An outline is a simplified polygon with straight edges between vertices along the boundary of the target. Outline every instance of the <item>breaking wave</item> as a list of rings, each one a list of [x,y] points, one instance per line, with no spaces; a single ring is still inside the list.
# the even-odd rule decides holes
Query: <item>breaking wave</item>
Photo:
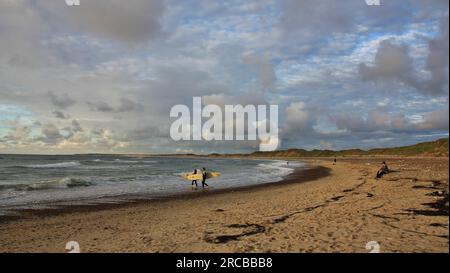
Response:
[[[89,181],[83,179],[66,177],[59,180],[53,181],[40,182],[27,184],[8,184],[0,185],[0,191],[10,190],[15,191],[35,191],[40,190],[57,189],[68,188],[81,187],[85,187],[93,185],[93,183]]]
[[[80,162],[76,161],[72,161],[68,162],[64,162],[47,164],[26,165],[17,166],[15,167],[30,168],[64,168],[77,167],[82,165]]]

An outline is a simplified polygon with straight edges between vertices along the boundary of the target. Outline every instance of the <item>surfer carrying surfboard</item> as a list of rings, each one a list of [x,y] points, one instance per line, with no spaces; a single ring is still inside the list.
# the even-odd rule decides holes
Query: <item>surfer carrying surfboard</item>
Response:
[[[206,179],[215,178],[221,176],[221,172],[207,172],[205,167],[201,169],[195,169],[191,172],[182,174],[182,178],[183,178],[190,181],[193,187],[197,185],[197,181],[201,180],[202,182],[202,187],[204,188],[205,186],[209,187],[210,186],[206,183]]]
[[[205,168],[203,166],[202,171],[202,188],[206,187],[205,186],[209,187],[207,183],[206,184],[207,173]]]

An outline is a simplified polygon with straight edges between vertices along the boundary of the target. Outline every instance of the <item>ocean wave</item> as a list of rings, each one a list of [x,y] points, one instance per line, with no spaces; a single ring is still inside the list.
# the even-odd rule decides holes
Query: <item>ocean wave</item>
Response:
[[[93,183],[89,181],[79,178],[73,178],[67,177],[59,180],[52,181],[40,182],[25,184],[8,184],[0,185],[0,191],[5,191],[9,190],[16,191],[35,191],[40,190],[59,189],[68,188],[81,187],[85,187],[93,185]]]
[[[260,171],[265,175],[270,174],[280,179],[292,173],[294,170],[293,166],[289,166],[285,161],[274,161],[276,162],[264,163],[259,163],[256,167],[256,169]]]
[[[68,162],[64,162],[45,164],[27,165],[16,166],[14,167],[31,168],[64,168],[77,167],[82,165],[80,162],[76,161],[72,161]]]
[[[256,167],[256,168],[261,169],[271,169],[287,171],[292,171],[293,169],[289,167],[289,165],[284,162],[275,162],[271,163],[259,163]]]
[[[153,163],[151,164],[155,163],[158,163],[158,161],[154,160],[145,160],[141,162],[148,163]]]
[[[119,163],[142,163],[140,164],[145,163],[157,163],[157,161],[153,160],[127,160],[119,159],[115,159],[114,162]]]
[[[133,160],[129,160],[115,159],[114,162],[123,163],[137,163],[140,161]]]
[[[69,188],[78,187],[85,187],[93,185],[94,184],[90,181],[85,180],[80,178],[65,178],[61,180],[60,179],[59,183],[65,185]]]

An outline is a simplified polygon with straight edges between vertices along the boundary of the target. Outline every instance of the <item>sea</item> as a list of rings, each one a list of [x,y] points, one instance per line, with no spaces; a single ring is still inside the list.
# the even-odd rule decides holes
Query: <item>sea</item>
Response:
[[[181,174],[205,167],[209,171],[216,171],[221,172],[221,176],[207,181],[211,190],[234,188],[280,181],[297,168],[307,168],[306,164],[299,162],[289,162],[281,160],[264,160],[198,157],[148,156],[98,155],[0,155],[0,215],[10,215],[24,209],[46,209],[60,206],[81,205],[89,205],[126,202],[132,199],[144,198],[148,199],[165,197],[192,192],[191,182],[182,178]],[[199,180],[199,188],[194,191],[201,191],[201,184]]]

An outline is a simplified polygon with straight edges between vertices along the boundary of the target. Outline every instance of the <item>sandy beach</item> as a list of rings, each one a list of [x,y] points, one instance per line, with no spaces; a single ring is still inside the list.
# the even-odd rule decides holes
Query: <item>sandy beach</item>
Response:
[[[351,158],[338,158],[337,164],[333,166],[332,159],[301,159],[311,165],[312,169],[309,173],[293,174],[283,182],[236,190],[210,191],[158,201],[141,201],[122,205],[76,208],[43,212],[26,212],[18,219],[3,218],[0,223],[0,252],[67,252],[65,246],[68,241],[78,241],[82,252],[370,252],[366,247],[368,242],[377,241],[380,252],[449,252],[449,234],[448,201],[442,196],[442,192],[448,191],[449,158],[399,158],[355,157]],[[373,179],[382,159],[386,160],[393,172],[378,180]]]

